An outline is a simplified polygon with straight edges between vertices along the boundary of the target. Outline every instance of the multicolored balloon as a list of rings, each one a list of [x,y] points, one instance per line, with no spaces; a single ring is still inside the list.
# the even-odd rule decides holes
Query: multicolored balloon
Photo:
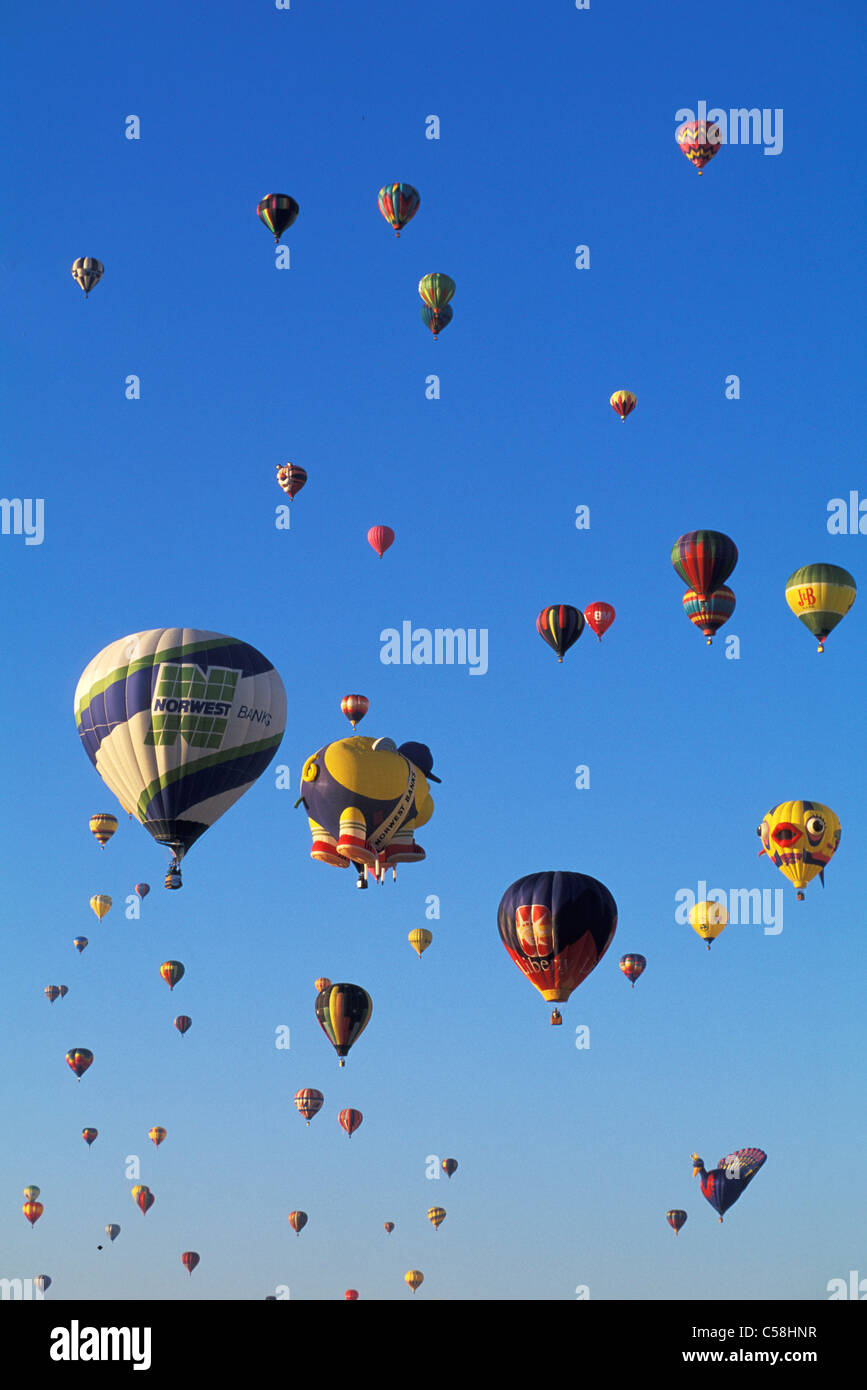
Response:
[[[73,941],[74,946],[79,953],[82,953],[89,943],[88,937],[80,936],[76,936]]]
[[[629,981],[630,979],[633,990],[635,981],[643,973],[646,967],[646,959],[643,955],[637,954],[627,954],[622,957],[619,963],[619,968]]]
[[[66,1058],[67,1063],[80,1081],[81,1077],[84,1073],[91,1065],[94,1059],[92,1052],[84,1048],[74,1048],[67,1051]]]
[[[90,257],[83,257],[75,260],[71,269],[72,276],[82,289],[87,299],[91,289],[97,284],[104,274],[104,266],[98,259]]]
[[[294,1095],[294,1103],[298,1111],[305,1118],[308,1128],[312,1118],[319,1112],[324,1102],[324,1095],[319,1090],[312,1088],[302,1088]]]
[[[387,1220],[384,1224],[384,1228],[387,1234],[390,1234],[395,1228],[395,1223]]]
[[[360,1036],[368,1024],[372,1015],[372,999],[362,987],[347,983],[335,983],[320,991],[315,1002],[315,1014],[321,1028],[336,1050],[341,1068],[345,1065],[345,1059],[350,1049]]]
[[[331,987],[332,981],[326,977],[319,977],[314,983],[314,987],[317,994],[323,990]]]
[[[28,1185],[23,1190],[23,1195],[28,1202],[35,1202],[40,1195],[41,1189],[35,1185]]]
[[[182,1036],[192,1025],[192,1019],[188,1016],[182,1015],[174,1018],[174,1026]]]
[[[340,1111],[338,1116],[339,1124],[343,1128],[350,1138],[355,1131],[359,1128],[363,1120],[362,1112],[356,1109],[348,1108]]]
[[[351,694],[343,697],[341,701],[341,711],[350,723],[354,731],[358,722],[364,718],[369,709],[370,701],[365,695]]]
[[[233,638],[204,630],[171,628],[142,631],[111,643],[90,662],[78,682],[74,702],[77,727],[86,753],[122,807],[173,853],[172,873],[195,841],[250,788],[271,761],[283,736],[286,718],[286,696],[282,681],[271,663],[256,649]]]
[[[105,1233],[108,1235],[111,1242],[115,1240],[121,1229],[120,1225],[114,1223],[110,1223],[105,1226]]]
[[[713,636],[732,614],[736,605],[735,595],[730,588],[723,586],[704,597],[690,589],[682,597],[683,608],[692,623],[702,631],[706,638],[707,645],[711,646]]]
[[[428,1210],[427,1215],[428,1220],[434,1225],[435,1230],[438,1230],[439,1225],[443,1222],[447,1214],[444,1208],[437,1206],[433,1206]]]
[[[797,900],[804,901],[804,887],[818,875],[824,887],[824,870],[839,846],[841,835],[841,824],[835,813],[828,807],[814,801],[797,800],[778,804],[765,815],[757,830],[763,845],[758,857],[765,853],[797,889]]]
[[[386,550],[393,544],[396,535],[390,526],[378,525],[370,528],[367,535],[368,542],[381,559]]]
[[[185,973],[185,967],[181,962],[170,960],[162,963],[160,970],[161,977],[168,983],[171,991]]]
[[[442,1160],[442,1168],[449,1179],[458,1168],[458,1161],[453,1158],[447,1158]]]
[[[786,584],[785,597],[790,609],[819,641],[818,652],[823,653],[826,638],[848,612],[856,598],[856,582],[849,572],[839,566],[823,564],[803,566],[790,576]]]
[[[93,896],[90,900],[90,906],[97,917],[100,922],[111,908],[113,900],[109,895],[99,894]]]
[[[140,883],[135,885],[135,892],[142,900],[150,893],[150,886],[146,883]]]
[[[426,305],[433,310],[442,310],[452,298],[456,289],[455,283],[449,276],[442,273],[431,273],[421,278],[418,287],[420,296]]]
[[[305,1227],[308,1221],[308,1216],[306,1212],[300,1211],[291,1211],[288,1216],[288,1222],[298,1236],[301,1230]]]
[[[621,389],[613,393],[610,399],[610,404],[612,408],[620,417],[621,421],[625,421],[626,417],[635,409],[637,402],[636,397],[629,391]]]
[[[615,609],[610,604],[600,601],[588,605],[584,611],[584,617],[587,623],[596,634],[600,642],[603,635],[612,624],[616,616]]]
[[[693,1176],[699,1176],[702,1193],[718,1213],[721,1224],[724,1213],[733,1205],[765,1162],[768,1155],[758,1148],[746,1148],[732,1153],[721,1158],[716,1169],[707,1173],[702,1159],[696,1154],[692,1154]]]
[[[23,1213],[30,1224],[32,1228],[40,1218],[44,1211],[44,1206],[39,1202],[34,1200],[25,1202],[22,1207]]]
[[[306,483],[308,477],[307,473],[302,467],[288,463],[277,467],[276,477],[279,486],[292,500]]]
[[[585,627],[585,617],[581,611],[570,605],[562,604],[545,607],[537,616],[536,625],[538,633],[543,639],[558,655],[558,662],[561,663],[566,652],[580,637]]]
[[[704,901],[694,904],[688,914],[688,921],[692,928],[706,943],[707,949],[710,950],[712,941],[716,939],[722,932],[727,924],[728,918],[726,908],[720,903],[716,901]]]
[[[433,938],[433,933],[426,929],[420,928],[416,928],[409,933],[407,938],[409,943],[416,952],[419,958],[432,942]]]
[[[98,1136],[98,1130],[94,1128],[85,1128],[81,1131],[82,1137],[88,1146],[89,1148]]]
[[[420,311],[420,319],[432,334],[435,342],[440,332],[450,324],[453,318],[453,308],[447,303],[440,309],[433,309],[424,304]]]
[[[299,205],[290,195],[278,194],[269,194],[262,198],[256,206],[257,215],[274,237],[276,246],[285,231],[293,224],[299,213]]]
[[[43,1295],[53,1282],[50,1276],[46,1275],[38,1275],[33,1278],[33,1286]]]
[[[149,1187],[142,1185],[136,1185],[130,1190],[134,1201],[141,1211],[144,1216],[155,1202],[155,1198]]]
[[[721,148],[722,138],[720,127],[716,124],[702,120],[687,122],[680,126],[675,133],[675,139],[682,152],[696,168],[699,175],[703,174],[703,169]]]
[[[405,183],[395,183],[381,187],[378,196],[378,204],[381,214],[390,224],[395,231],[395,235],[399,238],[401,229],[415,216],[420,204],[420,195],[414,187]]]
[[[498,927],[501,940],[514,963],[547,1002],[565,1002],[596,966],[609,947],[617,926],[617,904],[605,885],[588,875],[569,871],[547,871],[520,878],[505,891],[498,908]]]
[[[671,552],[671,562],[682,581],[700,597],[705,598],[722,588],[738,561],[738,551],[734,542],[724,533],[708,530],[699,530],[682,535],[675,543]]]
[[[103,849],[107,843],[117,830],[118,824],[117,818],[112,813],[98,813],[91,816],[89,823],[90,830]]]
[[[162,1126],[154,1126],[148,1131],[148,1136],[157,1148],[164,1141],[167,1136],[167,1131]]]
[[[61,992],[59,986],[51,985],[44,989],[44,994],[51,1004],[60,996]]]
[[[187,1251],[182,1253],[181,1260],[191,1277],[193,1271],[200,1261],[200,1257],[198,1253],[193,1251]]]
[[[406,1282],[410,1287],[413,1294],[422,1283],[424,1279],[423,1273],[419,1270],[409,1270],[404,1277]]]
[[[671,1227],[673,1228],[676,1236],[687,1220],[687,1213],[680,1209],[672,1209],[666,1213],[666,1219]]]

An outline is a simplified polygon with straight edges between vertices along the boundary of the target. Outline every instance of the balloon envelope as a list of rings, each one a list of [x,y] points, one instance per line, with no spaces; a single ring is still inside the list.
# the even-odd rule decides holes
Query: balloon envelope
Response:
[[[614,607],[606,602],[598,601],[587,606],[584,611],[584,617],[587,623],[596,634],[599,641],[614,621],[616,615]]]
[[[319,992],[315,1002],[316,1017],[323,1031],[336,1050],[342,1067],[349,1050],[367,1026],[372,1014],[372,1001],[368,993],[357,985],[346,983],[335,983]]]
[[[703,120],[687,122],[680,126],[675,133],[675,138],[681,151],[690,161],[701,175],[705,166],[721,148],[722,139],[720,126]]]
[[[449,276],[442,273],[431,273],[421,278],[418,288],[419,293],[425,304],[432,310],[441,310],[447,305],[455,293],[456,287],[454,282]]]
[[[118,824],[117,818],[112,813],[98,813],[90,817],[89,828],[103,848],[116,831]]]
[[[147,883],[140,883],[135,885],[135,891],[139,898],[143,899],[148,895],[150,888]]]
[[[340,1126],[347,1132],[350,1138],[354,1132],[360,1127],[363,1117],[362,1113],[356,1109],[349,1108],[340,1111],[338,1117]]]
[[[81,936],[79,936],[74,938],[73,944],[78,952],[81,953],[88,946],[88,938]]]
[[[289,463],[277,467],[277,481],[282,490],[292,499],[304,487],[308,476],[306,471],[299,466]]]
[[[308,1214],[302,1211],[294,1211],[289,1213],[288,1222],[297,1235],[306,1225],[308,1221]]]
[[[630,392],[626,390],[618,390],[611,395],[610,400],[610,405],[620,417],[622,422],[635,409],[637,402],[636,397]]]
[[[609,890],[602,883],[588,875],[569,871],[548,871],[526,876],[512,884],[503,895],[498,909],[498,928],[501,939],[510,957],[547,1002],[564,1002],[597,965],[613,939],[617,923],[617,905]]]
[[[343,697],[341,701],[341,711],[348,720],[354,730],[359,722],[364,718],[369,709],[369,699],[365,696],[357,694],[351,694]]]
[[[85,1071],[89,1068],[93,1061],[93,1054],[88,1049],[82,1048],[74,1048],[67,1051],[66,1058],[67,1063],[77,1076],[79,1080]]]
[[[193,1251],[187,1251],[182,1254],[181,1260],[191,1276],[193,1270],[200,1261],[200,1257],[198,1253]]]
[[[278,194],[268,194],[257,203],[256,212],[260,219],[273,235],[277,244],[284,231],[293,224],[299,213],[299,205],[290,195]]]
[[[851,574],[843,568],[833,565],[818,564],[803,567],[795,571],[787,580],[785,593],[786,601],[791,610],[819,641],[818,652],[823,652],[825,639],[848,612],[856,598],[856,584]]]
[[[695,904],[689,911],[688,920],[693,929],[706,943],[708,951],[712,942],[719,936],[727,924],[728,920],[726,908],[720,903],[715,901],[704,901]]]
[[[299,1112],[305,1119],[309,1127],[310,1119],[318,1113],[324,1102],[324,1095],[319,1090],[312,1088],[305,1088],[300,1090],[295,1094],[294,1103]]]
[[[709,1172],[705,1170],[702,1159],[697,1154],[692,1154],[693,1176],[699,1175],[702,1193],[718,1213],[721,1221],[725,1212],[734,1204],[766,1160],[767,1155],[758,1148],[746,1148],[727,1155],[720,1159],[717,1168]]]
[[[386,550],[393,544],[396,535],[390,526],[378,525],[370,528],[367,535],[368,542],[381,558]]]
[[[646,967],[646,958],[639,954],[627,954],[622,957],[619,963],[619,968],[623,973],[632,983],[633,989],[635,980],[643,973]]]
[[[169,960],[163,963],[160,968],[160,975],[169,985],[173,991],[174,985],[185,975],[185,967],[181,962]]]
[[[99,282],[104,272],[104,265],[94,257],[83,257],[75,260],[71,269],[72,276],[83,290],[86,298],[93,287]]]
[[[732,614],[736,605],[735,595],[730,588],[723,586],[707,595],[701,595],[690,589],[683,595],[682,604],[685,612],[691,621],[706,637],[707,645],[711,645],[713,636]]]
[[[420,204],[420,195],[414,187],[406,183],[394,183],[381,187],[378,196],[379,210],[395,231],[395,235],[399,238],[401,229],[410,221],[417,211]]]
[[[734,542],[724,533],[708,530],[698,530],[683,535],[675,542],[671,552],[671,562],[682,581],[699,596],[703,598],[722,588],[737,563],[738,551]]]
[[[585,627],[585,618],[583,612],[570,605],[562,604],[545,607],[539,614],[536,621],[537,631],[543,639],[558,655],[558,660],[562,663],[563,655],[580,637]]]
[[[839,846],[841,835],[840,821],[831,808],[811,800],[794,800],[776,805],[766,814],[758,828],[763,848],[759,853],[759,858],[764,852],[798,890],[797,898],[803,901],[803,889],[818,875],[824,885],[824,870]]]
[[[687,1219],[687,1213],[679,1209],[672,1209],[666,1213],[666,1219],[671,1227],[674,1229],[676,1235],[685,1223]]]

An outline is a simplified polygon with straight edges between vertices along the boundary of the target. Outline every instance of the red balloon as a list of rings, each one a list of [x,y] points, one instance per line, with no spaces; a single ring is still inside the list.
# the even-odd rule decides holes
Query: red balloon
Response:
[[[191,1276],[193,1269],[197,1266],[200,1261],[199,1253],[188,1251],[182,1254],[181,1258],[182,1262]]]
[[[351,724],[354,731],[357,723],[361,721],[369,710],[369,699],[363,695],[351,694],[343,697],[341,701],[341,711]]]
[[[590,604],[583,612],[587,623],[596,634],[599,641],[603,635],[612,624],[616,615],[614,608],[609,604],[601,601]]]
[[[370,528],[367,537],[369,543],[382,559],[383,552],[393,544],[395,537],[394,531],[389,526],[379,525]]]
[[[358,1291],[353,1289],[349,1289],[345,1291],[345,1299],[348,1301],[354,1301],[358,1300],[359,1296]]]
[[[358,1110],[349,1108],[341,1111],[338,1117],[340,1125],[347,1133],[351,1137],[354,1132],[360,1127],[363,1117],[362,1113]]]
[[[88,1049],[82,1048],[74,1048],[69,1050],[66,1055],[66,1059],[67,1063],[74,1072],[79,1080],[85,1071],[89,1068],[93,1061],[93,1055]]]

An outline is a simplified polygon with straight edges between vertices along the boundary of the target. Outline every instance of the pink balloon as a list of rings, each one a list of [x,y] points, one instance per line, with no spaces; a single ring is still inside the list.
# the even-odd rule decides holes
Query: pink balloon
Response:
[[[379,525],[370,528],[367,537],[369,543],[382,559],[383,554],[392,544],[395,538],[395,533],[389,526]]]

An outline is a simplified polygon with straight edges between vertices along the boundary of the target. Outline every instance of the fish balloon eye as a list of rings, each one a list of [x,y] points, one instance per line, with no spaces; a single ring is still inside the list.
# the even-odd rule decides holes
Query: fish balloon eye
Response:
[[[806,829],[811,835],[820,836],[824,834],[825,828],[825,822],[820,816],[811,816],[806,823]]]

